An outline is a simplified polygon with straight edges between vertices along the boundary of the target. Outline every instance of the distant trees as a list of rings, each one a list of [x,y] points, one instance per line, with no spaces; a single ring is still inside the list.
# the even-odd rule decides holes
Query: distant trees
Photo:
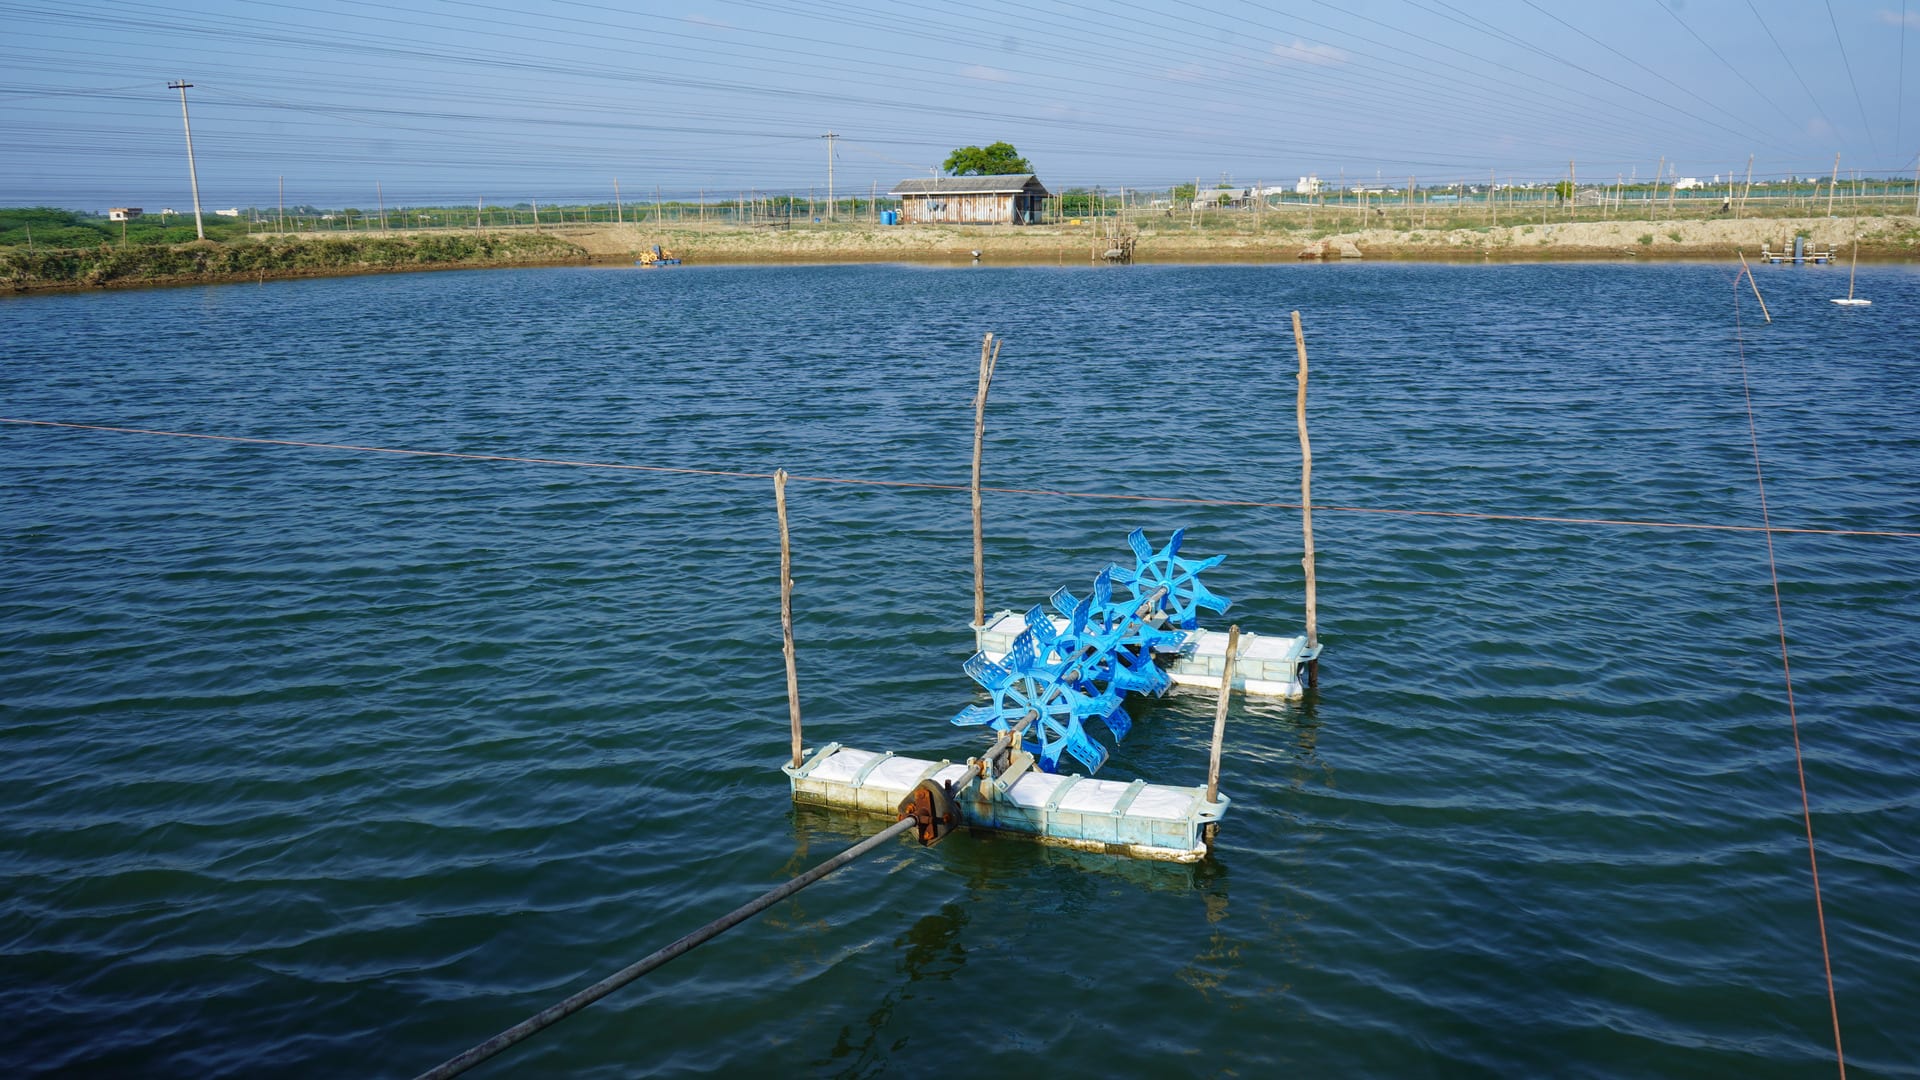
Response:
[[[997,141],[985,147],[969,146],[954,149],[941,167],[950,175],[1001,175],[1030,173],[1034,170],[1028,160],[1021,156],[1013,145],[1004,141]]]

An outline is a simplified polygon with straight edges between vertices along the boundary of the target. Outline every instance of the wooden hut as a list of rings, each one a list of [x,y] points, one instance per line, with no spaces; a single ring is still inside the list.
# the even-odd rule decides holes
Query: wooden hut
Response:
[[[1013,174],[909,179],[898,183],[888,194],[901,199],[901,223],[906,224],[1035,224],[1042,220],[1044,201],[1050,194],[1034,174]]]

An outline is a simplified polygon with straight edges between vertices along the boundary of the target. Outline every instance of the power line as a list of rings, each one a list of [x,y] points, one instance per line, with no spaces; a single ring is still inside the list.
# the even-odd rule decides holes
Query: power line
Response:
[[[1832,9],[1831,0],[1825,0],[1825,6],[1849,81],[1872,152],[1877,156],[1877,142],[1873,137],[1870,123],[1867,118],[1844,43],[1841,37],[1837,22]]]
[[[1830,131],[1839,139],[1840,134],[1837,126],[1825,112],[1819,101],[1793,63],[1791,58],[1751,0],[1746,0],[1750,12],[1774,45],[1785,63]]]

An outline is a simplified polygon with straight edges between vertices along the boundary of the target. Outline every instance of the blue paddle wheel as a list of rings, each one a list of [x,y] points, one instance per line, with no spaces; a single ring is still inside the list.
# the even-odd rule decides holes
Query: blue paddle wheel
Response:
[[[1178,557],[1185,530],[1176,530],[1165,547],[1156,550],[1137,528],[1127,538],[1136,557],[1133,568],[1113,564],[1096,576],[1089,595],[1080,599],[1063,587],[1050,597],[1053,616],[1038,604],[1025,614],[1026,629],[1015,636],[1007,655],[998,661],[978,652],[964,664],[965,672],[989,694],[989,703],[964,707],[951,720],[957,726],[987,726],[997,731],[1017,733],[1023,746],[1046,772],[1059,772],[1062,758],[1069,758],[1093,774],[1107,761],[1108,750],[1088,734],[1087,722],[1097,720],[1116,744],[1132,729],[1123,701],[1131,693],[1162,695],[1171,682],[1155,661],[1157,656],[1178,655],[1187,644],[1187,631],[1197,628],[1197,611],[1225,612],[1231,602],[1202,585],[1199,574],[1222,563],[1224,555],[1195,560]],[[1113,596],[1116,582],[1130,591],[1126,600]]]

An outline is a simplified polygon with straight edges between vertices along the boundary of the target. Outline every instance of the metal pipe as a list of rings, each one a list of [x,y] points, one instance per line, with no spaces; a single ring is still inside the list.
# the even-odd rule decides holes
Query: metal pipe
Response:
[[[917,825],[914,819],[907,817],[749,903],[691,933],[635,963],[502,1032],[419,1076],[416,1080],[444,1080],[457,1075],[575,1013],[647,973],[684,954],[865,855]]]

